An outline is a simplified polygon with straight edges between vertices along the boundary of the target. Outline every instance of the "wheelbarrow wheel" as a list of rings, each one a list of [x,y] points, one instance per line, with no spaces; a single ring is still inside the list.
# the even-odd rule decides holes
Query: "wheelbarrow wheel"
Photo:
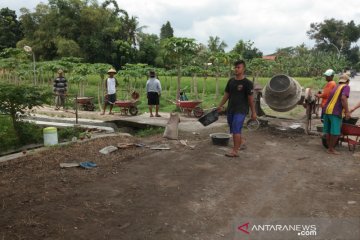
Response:
[[[138,113],[138,108],[134,106],[132,106],[129,108],[129,112],[132,116],[136,116]]]
[[[95,105],[91,103],[87,104],[83,106],[85,111],[94,111],[95,109]]]
[[[203,109],[200,107],[196,107],[193,109],[193,113],[196,118],[200,118],[204,113]]]

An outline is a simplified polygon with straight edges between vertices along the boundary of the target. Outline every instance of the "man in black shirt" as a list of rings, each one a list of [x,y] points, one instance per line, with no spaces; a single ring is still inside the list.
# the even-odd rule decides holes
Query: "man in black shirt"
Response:
[[[231,157],[239,157],[238,152],[242,143],[241,132],[245,118],[247,114],[250,106],[251,110],[251,119],[255,120],[257,118],[253,98],[253,83],[245,77],[245,69],[246,65],[243,60],[239,60],[234,63],[235,78],[230,78],[226,86],[224,95],[218,107],[218,111],[221,111],[223,105],[228,101],[227,116],[228,123],[230,128],[230,133],[233,134],[233,140],[234,144],[233,148],[231,152],[225,154],[226,156]]]

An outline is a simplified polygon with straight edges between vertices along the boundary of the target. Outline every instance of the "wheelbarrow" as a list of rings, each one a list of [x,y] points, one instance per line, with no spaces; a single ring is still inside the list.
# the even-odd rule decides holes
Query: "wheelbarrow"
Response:
[[[75,98],[75,100],[76,104],[80,105],[81,109],[85,111],[94,111],[95,109],[95,104],[94,106],[93,101],[94,97],[79,97]]]
[[[343,119],[343,122],[341,128],[341,134],[336,144],[337,145],[344,143],[348,144],[349,151],[355,151],[356,146],[360,144],[360,139],[359,141],[360,133],[360,126],[355,124],[359,118],[351,118],[349,119]],[[328,147],[326,139],[326,137],[325,133],[322,137],[322,143],[325,148],[329,148]]]
[[[185,101],[177,100],[176,102],[176,106],[178,106],[180,108],[181,112],[187,113],[188,116],[190,116],[192,112],[195,117],[199,118],[204,114],[204,110],[202,108],[198,106],[198,105],[203,102],[199,100],[189,101],[190,100]]]
[[[341,136],[339,140],[341,143],[344,142],[348,144],[349,151],[355,151],[356,146],[359,145],[360,145],[359,139],[360,135],[360,126],[349,123],[343,123],[341,129]]]
[[[139,97],[141,96],[135,90],[131,95],[132,99],[130,100],[121,100],[115,101],[114,105],[120,107],[121,114],[124,115],[128,115],[129,112],[131,114],[129,115],[135,116],[138,114],[138,110],[137,105],[140,104]]]

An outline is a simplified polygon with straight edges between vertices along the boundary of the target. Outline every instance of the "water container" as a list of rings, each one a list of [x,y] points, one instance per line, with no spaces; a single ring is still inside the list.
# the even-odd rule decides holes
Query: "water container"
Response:
[[[53,127],[48,127],[43,129],[44,139],[44,146],[50,146],[58,144],[58,139],[57,128]]]
[[[288,111],[292,109],[297,105],[301,98],[301,87],[299,83],[294,79],[288,76],[284,75],[275,75],[265,87],[263,93],[264,99],[268,106],[272,109],[279,112],[284,112]]]

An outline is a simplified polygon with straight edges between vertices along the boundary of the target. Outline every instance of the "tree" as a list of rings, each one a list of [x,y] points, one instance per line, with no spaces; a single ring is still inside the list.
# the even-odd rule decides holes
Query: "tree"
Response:
[[[166,39],[169,38],[174,37],[174,31],[169,21],[168,21],[164,24],[163,24],[160,30],[160,40]]]
[[[246,42],[242,40],[239,40],[238,42],[231,51],[231,53],[237,54],[239,57],[248,60],[250,60],[254,58],[262,57],[262,52],[260,51],[255,47],[254,46],[254,42],[250,41],[250,40]]]
[[[312,39],[316,41],[316,49],[324,51],[336,52],[338,55],[343,54],[350,60],[351,53],[349,52],[352,43],[356,43],[360,37],[360,25],[356,25],[353,20],[347,23],[343,21],[332,18],[319,23],[310,23],[310,30],[307,31],[307,34],[311,40]]]
[[[8,84],[0,83],[0,112],[6,114],[10,115],[12,122],[14,128],[17,134],[18,138],[20,138],[19,128],[17,128],[17,123],[21,120],[16,113],[25,113],[26,109],[31,109],[34,107],[41,106],[48,101],[49,97],[50,97],[51,93],[43,91],[43,90],[37,87],[20,85]]]
[[[0,33],[1,31],[0,40],[0,51],[1,51],[6,48],[11,48],[15,47],[17,42],[22,38],[22,34],[21,27],[16,15],[15,11],[11,10],[8,8],[4,8],[0,9]]]
[[[215,37],[211,36],[210,35],[208,42],[208,47],[209,51],[213,53],[217,53],[221,52],[224,53],[227,46],[227,45],[223,40],[222,42],[218,36]]]
[[[216,88],[215,98],[216,100],[219,96],[219,77],[221,76],[221,72],[222,68],[223,67],[227,65],[229,60],[227,54],[223,52],[219,52],[212,54],[210,58],[209,57],[209,62],[213,64],[212,65],[214,68],[215,72]]]
[[[180,97],[180,92],[182,68],[183,64],[196,52],[197,45],[194,39],[184,38],[180,38],[172,37],[165,40],[164,48],[166,52],[166,56],[174,60],[176,65],[177,73],[177,99],[181,98]]]
[[[146,63],[150,65],[155,65],[155,61],[158,55],[159,47],[160,49],[160,44],[158,36],[155,34],[150,34],[143,33],[139,34],[139,46],[137,61],[141,63]]]

